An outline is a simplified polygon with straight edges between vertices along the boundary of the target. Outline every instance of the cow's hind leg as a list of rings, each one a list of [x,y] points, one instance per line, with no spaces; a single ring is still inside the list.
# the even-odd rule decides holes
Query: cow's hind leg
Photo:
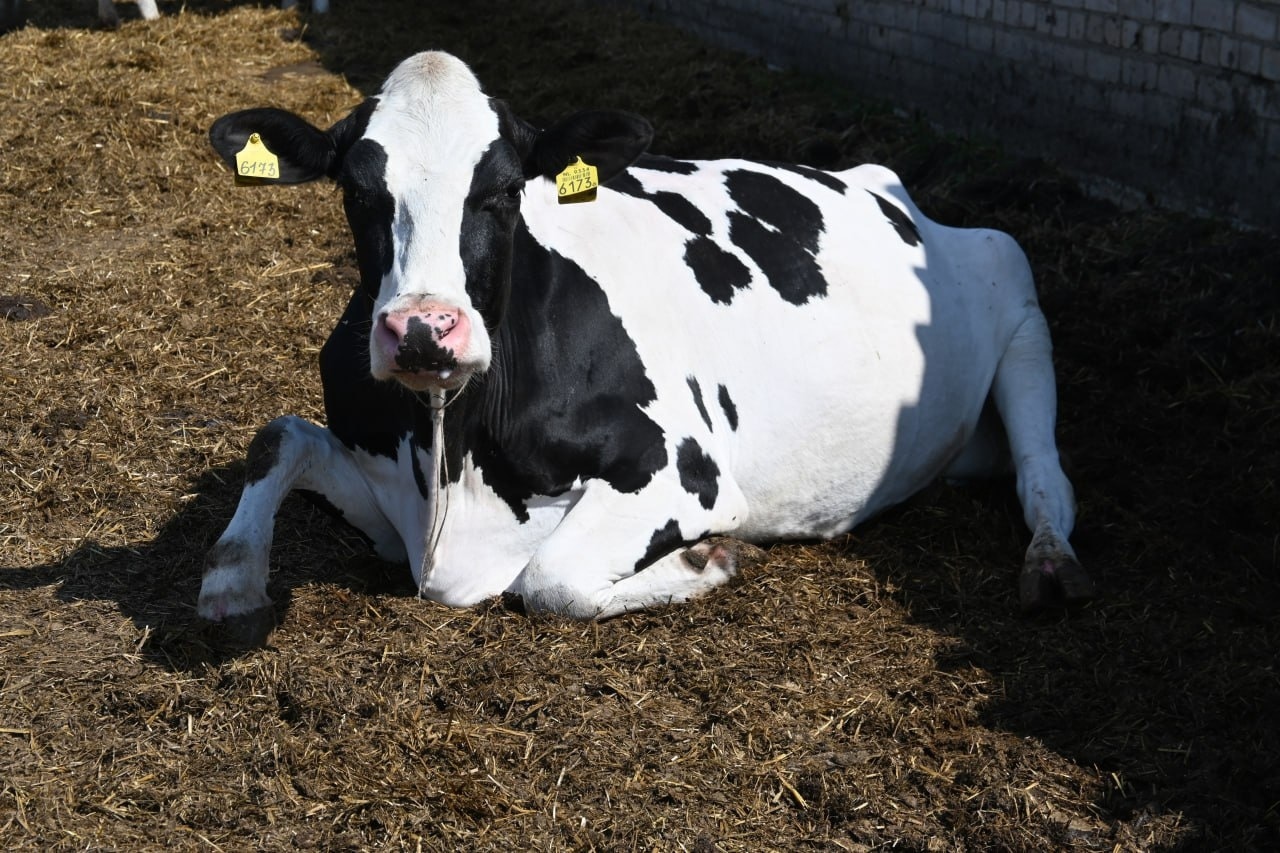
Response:
[[[668,554],[649,566],[614,583],[606,595],[601,598],[595,619],[605,619],[628,612],[641,610],[654,605],[686,601],[714,588],[738,580],[744,572],[766,561],[766,552],[751,544],[728,537],[713,536],[689,547]]]
[[[720,476],[715,493],[692,494],[678,481],[660,477],[640,495],[620,494],[601,484],[594,484],[542,545],[510,588],[530,610],[556,612],[584,619],[604,619],[627,612],[689,600],[734,579],[745,565],[757,561],[762,552],[742,542],[713,535],[737,529],[746,518],[746,499],[730,477]],[[699,542],[686,549],[685,542]]]
[[[295,488],[319,493],[348,522],[370,538],[379,554],[388,559],[404,559],[404,548],[397,532],[377,508],[372,491],[351,453],[328,430],[291,415],[273,420],[258,433],[247,452],[245,486],[231,522],[208,554],[197,609],[200,617],[215,622],[265,611],[271,602],[266,593],[269,555],[276,513],[286,495]]]
[[[1056,417],[1056,391],[1048,326],[1038,308],[1021,325],[1000,360],[993,385],[993,395],[1005,427],[1017,479],[1018,496],[1032,537],[1020,578],[1021,607],[1026,611],[1082,602],[1094,596],[1094,583],[1078,562],[1068,539],[1075,523],[1075,506],[1072,486],[1062,471],[1054,436]]]

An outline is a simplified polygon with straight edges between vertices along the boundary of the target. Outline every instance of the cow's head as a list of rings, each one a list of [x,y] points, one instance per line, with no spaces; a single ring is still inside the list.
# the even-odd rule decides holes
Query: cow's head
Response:
[[[329,176],[343,189],[345,210],[355,241],[362,282],[373,300],[369,349],[371,372],[376,379],[395,379],[417,391],[460,387],[472,375],[489,369],[492,334],[502,320],[510,292],[513,236],[526,180],[552,178],[578,157],[597,167],[601,183],[622,171],[647,148],[653,131],[640,117],[613,111],[580,112],[542,132],[515,117],[504,103],[487,97],[466,65],[448,54],[429,52],[410,57],[393,71],[379,92],[325,132],[292,113],[275,109],[246,110],[221,117],[210,130],[212,144],[231,167],[253,133],[279,160],[279,183],[299,183]]]

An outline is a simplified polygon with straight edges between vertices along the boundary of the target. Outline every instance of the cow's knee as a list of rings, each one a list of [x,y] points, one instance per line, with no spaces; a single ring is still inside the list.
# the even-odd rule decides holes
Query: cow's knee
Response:
[[[509,592],[518,598],[526,612],[540,612],[560,614],[573,618],[587,620],[595,618],[599,610],[598,602],[601,592],[608,586],[589,576],[570,576],[548,569],[535,561],[526,566],[510,587]]]

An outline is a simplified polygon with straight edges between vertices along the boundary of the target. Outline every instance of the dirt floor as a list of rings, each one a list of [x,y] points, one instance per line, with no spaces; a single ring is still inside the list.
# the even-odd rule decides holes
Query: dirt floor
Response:
[[[1201,219],[1093,202],[1048,166],[974,143],[935,136],[917,122],[831,84],[777,72],[609,7],[559,0],[536,3],[338,0],[328,21],[247,3],[161,2],[165,19],[145,24],[129,4],[118,32],[97,31],[89,0],[31,3],[30,27],[0,38],[0,527],[0,845],[5,850],[301,849],[340,850],[1269,850],[1280,849],[1279,607],[1280,239]],[[530,119],[545,120],[588,105],[631,109],[655,120],[658,151],[689,156],[743,155],[837,167],[875,160],[899,170],[923,208],[946,223],[995,225],[1017,235],[1032,257],[1057,344],[1062,438],[1081,507],[1076,547],[1100,584],[1098,602],[1069,616],[1018,617],[1015,575],[1027,537],[1008,482],[973,491],[941,486],[839,541],[777,548],[745,583],[693,604],[593,625],[521,616],[494,605],[463,612],[415,600],[407,570],[370,559],[362,542],[301,500],[290,499],[277,525],[271,587],[281,621],[265,648],[235,650],[193,623],[203,553],[230,518],[254,430],[284,412],[322,418],[316,355],[357,277],[337,194],[328,186],[237,189],[206,143],[207,126],[225,111],[271,103],[335,121],[405,55],[427,46],[451,49]]]

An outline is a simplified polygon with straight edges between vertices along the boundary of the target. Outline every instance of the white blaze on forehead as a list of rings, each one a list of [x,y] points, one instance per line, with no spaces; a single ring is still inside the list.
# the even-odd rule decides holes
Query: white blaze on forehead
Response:
[[[380,144],[387,156],[385,181],[396,203],[396,222],[393,228],[396,263],[390,275],[396,286],[382,288],[378,302],[386,305],[399,294],[432,294],[466,307],[465,280],[459,248],[464,205],[477,163],[499,134],[498,119],[474,75],[463,62],[447,54],[426,51],[404,61],[387,77],[364,136]]]

